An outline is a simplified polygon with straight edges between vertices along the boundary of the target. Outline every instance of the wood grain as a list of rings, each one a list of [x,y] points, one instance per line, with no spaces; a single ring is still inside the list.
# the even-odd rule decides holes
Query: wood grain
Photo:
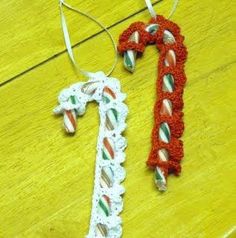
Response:
[[[153,122],[152,111],[155,95],[156,64],[158,55],[155,46],[147,48],[142,58],[138,59],[136,72],[132,75],[123,69],[121,57],[113,76],[120,79],[123,90],[128,96],[126,101],[129,107],[128,126],[125,135],[128,139],[127,158],[125,165],[127,176],[125,183],[126,191],[124,198],[125,207],[122,216],[124,223],[124,238],[186,238],[202,238],[235,237],[234,234],[226,235],[235,226],[236,220],[235,198],[236,172],[234,157],[236,153],[235,104],[236,96],[235,92],[236,56],[235,41],[236,37],[235,26],[235,4],[228,0],[223,3],[210,0],[198,1],[190,0],[181,2],[172,20],[179,23],[185,36],[189,54],[186,69],[188,80],[184,96],[185,104],[185,120],[186,128],[184,136],[185,156],[183,163],[183,173],[177,178],[171,176],[168,181],[168,191],[164,194],[159,193],[153,183],[153,173],[146,168],[145,163],[150,147],[150,134]],[[90,104],[85,115],[78,119],[78,131],[74,137],[66,136],[61,127],[62,117],[53,117],[52,112],[59,91],[82,78],[75,75],[65,52],[16,78],[0,88],[0,238],[19,238],[77,238],[84,237],[87,232],[91,205],[96,141],[98,130],[98,120],[97,105]],[[18,28],[22,35],[14,39],[21,41],[23,36],[28,36],[30,44],[28,49],[15,45],[15,52],[25,53],[21,62],[17,63],[21,56],[17,53],[14,60],[6,56],[4,60],[3,79],[4,83],[17,73],[24,72],[25,68],[33,66],[64,48],[58,23],[55,18],[51,24],[54,33],[47,33],[43,36],[39,32],[45,32],[45,25],[41,24],[41,20],[34,22],[35,28],[25,29],[23,23],[18,21]],[[92,71],[109,69],[113,55],[109,40],[104,32],[85,41],[75,48],[75,54],[79,56],[81,66]],[[110,8],[107,0],[95,7],[94,1],[77,2],[78,6],[88,9],[108,25],[126,17],[126,2],[122,1],[111,8],[118,14],[103,15],[105,7]],[[39,9],[36,3],[21,9],[23,2],[2,1],[0,5],[5,9],[18,6],[18,11],[5,13],[5,21],[16,21],[19,15],[38,17]],[[118,40],[118,35],[133,22],[139,20],[148,22],[149,18],[147,12],[142,11],[111,28],[112,33]],[[78,36],[84,38],[96,32],[95,27],[89,33],[81,26],[78,32],[72,25],[72,37]],[[42,18],[56,17],[56,4],[49,3],[52,12],[44,10]],[[155,5],[155,9],[166,14],[171,4],[171,0],[164,3]],[[133,1],[135,7],[127,11],[137,11],[143,7],[143,1]],[[10,47],[4,47],[0,54],[4,56],[13,54]],[[14,44],[11,35],[0,38],[1,44],[5,44],[5,39]],[[37,33],[42,42],[39,48],[35,48],[37,39]],[[77,17],[73,16],[71,22]],[[46,50],[40,55],[42,49]]]
[[[60,27],[58,0],[54,1],[32,1],[26,0],[22,1],[6,0],[1,1],[0,15],[1,13],[0,26],[1,31],[0,40],[1,44],[0,61],[1,66],[0,71],[1,76],[0,83],[16,77],[21,73],[29,70],[37,65],[42,63],[46,60],[51,59],[65,50],[63,39]],[[69,4],[95,17],[108,27],[117,24],[138,11],[143,11],[145,6],[142,1],[125,1],[113,0],[115,1],[104,0],[99,2],[93,1],[83,1],[75,0],[73,1],[68,1]],[[101,31],[102,29],[93,22],[87,18],[79,15],[72,11],[65,9],[65,13],[68,23],[72,44],[78,44]],[[153,3],[161,1],[157,0]]]

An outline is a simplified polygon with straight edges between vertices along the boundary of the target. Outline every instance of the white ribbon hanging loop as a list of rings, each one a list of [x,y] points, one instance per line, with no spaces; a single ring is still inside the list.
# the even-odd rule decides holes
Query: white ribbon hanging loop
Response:
[[[108,76],[112,73],[115,68],[117,63],[118,57],[117,49],[115,41],[113,37],[107,28],[100,22],[97,19],[90,15],[81,11],[80,10],[73,7],[68,4],[63,0],[59,0],[60,13],[61,19],[61,23],[64,39],[67,51],[68,51],[68,54],[73,64],[77,70],[78,70],[84,75],[88,77],[89,73],[89,72],[86,71],[81,69],[75,59],[73,52],[70,36],[67,25],[66,20],[66,18],[63,11],[63,6],[67,7],[67,8],[76,12],[90,19],[99,25],[108,35],[111,40],[115,53],[115,57],[114,62],[111,68],[106,75],[107,76]]]
[[[156,14],[157,15],[155,11],[151,2],[151,0],[145,0],[147,7],[152,18],[156,18]]]
[[[150,14],[152,18],[156,18],[157,15],[153,7],[151,0],[145,0],[146,4],[147,7]],[[173,0],[173,5],[168,17],[168,19],[170,19],[176,10],[177,8],[177,6],[179,2],[179,0]]]

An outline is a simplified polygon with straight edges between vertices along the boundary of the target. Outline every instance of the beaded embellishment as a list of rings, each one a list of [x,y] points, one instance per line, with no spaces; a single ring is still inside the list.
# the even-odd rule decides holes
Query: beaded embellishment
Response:
[[[184,64],[186,60],[187,54],[186,48],[183,44],[184,38],[180,33],[180,28],[174,23],[166,19],[162,16],[158,15],[156,18],[152,18],[148,24],[141,22],[135,22],[120,35],[118,50],[124,57],[124,65],[127,70],[131,72],[135,71],[136,57],[144,52],[146,45],[151,44],[155,44],[160,52],[160,56],[158,64],[158,75],[156,85],[156,89],[158,97],[154,107],[154,126],[152,132],[152,148],[147,163],[150,168],[155,170],[155,182],[160,191],[166,191],[166,181],[168,174],[173,173],[177,176],[181,171],[180,161],[183,157],[183,144],[180,138],[182,136],[184,128],[182,107],[183,109],[183,91],[186,80],[184,69]]]
[[[122,134],[126,127],[125,121],[128,111],[127,107],[123,102],[126,97],[120,90],[120,84],[118,80],[112,77],[108,77],[101,71],[96,73],[89,73],[89,79],[87,82],[77,83],[62,91],[58,97],[59,105],[54,110],[55,114],[63,114],[64,120],[64,128],[69,133],[75,133],[76,129],[76,120],[78,116],[82,116],[85,112],[87,103],[91,101],[95,101],[99,104],[100,124],[97,146],[97,150],[95,174],[93,199],[92,200],[92,208],[89,232],[86,238],[120,238],[122,233],[121,220],[119,214],[123,208],[123,204],[121,195],[124,193],[124,188],[120,183],[125,179],[125,171],[121,164],[125,159],[125,155],[124,151],[126,146],[126,141]]]

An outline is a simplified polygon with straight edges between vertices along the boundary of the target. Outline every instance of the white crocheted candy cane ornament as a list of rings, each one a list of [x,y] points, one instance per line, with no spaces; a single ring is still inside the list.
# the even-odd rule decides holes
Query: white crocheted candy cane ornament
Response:
[[[120,83],[116,78],[107,77],[103,72],[89,73],[89,79],[87,82],[77,83],[66,89],[61,92],[58,99],[59,105],[54,110],[55,114],[64,114],[64,124],[65,130],[69,133],[74,133],[76,129],[76,117],[84,115],[87,103],[91,101],[96,101],[99,107],[100,121],[100,125],[97,146],[96,166],[95,173],[94,188],[90,226],[87,238],[99,238],[103,237],[112,238],[118,238],[122,236],[121,220],[118,214],[122,211],[123,205],[121,196],[124,192],[124,188],[120,184],[125,177],[125,172],[121,164],[125,159],[124,150],[126,146],[126,139],[121,135],[126,127],[125,121],[128,111],[127,107],[123,102],[126,96],[120,90]]]
[[[89,231],[87,238],[120,238],[122,234],[121,219],[119,215],[123,208],[123,204],[121,196],[124,192],[124,188],[120,184],[125,177],[125,172],[121,164],[125,159],[125,155],[124,150],[126,146],[126,139],[121,135],[126,127],[125,121],[128,111],[127,107],[123,102],[126,96],[120,90],[120,84],[118,80],[109,76],[113,71],[117,62],[117,52],[116,45],[112,36],[105,26],[99,22],[93,17],[69,5],[63,0],[59,0],[60,11],[61,15],[61,22],[64,39],[68,54],[73,64],[77,70],[88,78],[88,82],[81,82],[74,84],[70,87],[62,91],[59,96],[59,105],[54,110],[55,114],[63,114],[63,125],[67,133],[76,133],[76,122],[78,116],[82,116],[85,112],[87,103],[91,101],[95,101],[99,104],[100,124],[97,146],[96,167],[95,171],[94,188],[92,203],[92,207]],[[79,68],[74,56],[65,16],[63,10],[63,6],[85,16],[94,21],[104,29],[112,41],[115,52],[115,60],[110,70],[106,75],[102,72],[93,73],[85,71]]]

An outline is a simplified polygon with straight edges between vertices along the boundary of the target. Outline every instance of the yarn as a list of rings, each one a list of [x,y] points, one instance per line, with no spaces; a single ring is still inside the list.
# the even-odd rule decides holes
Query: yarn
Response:
[[[181,171],[181,167],[180,162],[183,157],[183,144],[180,138],[182,135],[184,130],[183,115],[183,91],[186,80],[186,76],[184,70],[184,66],[187,56],[187,50],[183,43],[184,38],[180,33],[180,29],[178,25],[158,14],[156,17],[151,19],[147,25],[142,22],[136,22],[134,23],[120,35],[118,49],[119,53],[123,55],[129,50],[132,50],[140,54],[144,52],[146,45],[155,44],[160,51],[160,55],[158,65],[158,74],[156,84],[156,90],[158,97],[154,106],[154,124],[151,136],[152,146],[148,159],[146,163],[150,168],[155,170],[155,181],[160,191],[166,190],[166,181],[168,174],[172,173],[178,176]],[[138,32],[139,36],[139,42],[129,41],[130,37],[134,32]],[[150,31],[150,25],[156,26],[156,32]]]

